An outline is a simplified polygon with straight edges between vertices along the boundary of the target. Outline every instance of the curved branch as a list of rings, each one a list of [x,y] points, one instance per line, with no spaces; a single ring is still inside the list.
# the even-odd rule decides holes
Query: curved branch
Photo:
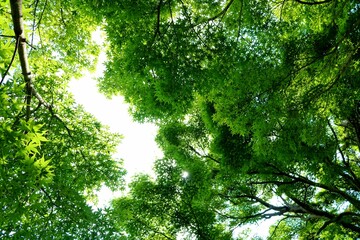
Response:
[[[207,158],[219,164],[220,162],[220,161],[216,159],[209,155],[203,155],[196,150],[195,148],[188,144],[187,147],[197,155],[200,157],[205,158]]]
[[[301,4],[310,5],[318,5],[328,3],[332,1],[333,0],[326,0],[318,2],[309,2],[300,0],[296,0],[294,1]]]
[[[360,215],[350,212],[344,212],[340,214],[332,219],[329,220],[324,223],[317,232],[317,236],[318,235],[330,225],[334,223],[337,223],[354,231],[359,232],[360,228],[352,223],[354,223],[359,222]],[[352,216],[356,218],[354,219],[352,219],[351,223],[341,220],[346,216]]]
[[[31,45],[33,44],[35,29],[36,13],[39,1],[40,0],[36,0],[35,3],[34,11],[33,16],[32,28],[31,41]]]
[[[47,6],[48,0],[46,0],[44,4],[44,6],[39,18],[38,23],[37,21],[36,27],[39,28],[39,26],[41,23],[43,16],[44,13]]]
[[[158,234],[166,238],[166,239],[173,240],[174,240],[173,238],[168,236],[164,233],[159,230],[158,230],[149,224],[142,220],[138,217],[135,217],[135,221],[137,221],[143,225],[151,231],[152,231],[156,234]]]
[[[5,72],[1,80],[0,85],[2,84],[5,78],[8,73],[8,72],[12,65],[15,58],[16,54],[19,44],[19,37],[16,37],[16,43],[14,51],[10,62],[8,67]],[[9,36],[12,37],[14,36]]]
[[[268,239],[271,239],[269,240],[273,239],[273,237],[275,234],[282,221],[283,221],[289,218],[289,216],[287,216],[278,221],[274,229]]]
[[[346,192],[347,191],[342,191],[342,190],[333,185],[332,186],[317,182],[309,179],[299,174],[293,173],[288,173],[281,170],[273,164],[267,163],[266,165],[275,169],[277,171],[272,174],[278,174],[303,183],[329,191],[329,192],[337,194],[345,199],[355,207],[360,210],[360,200]]]
[[[360,182],[358,178],[352,169],[350,164],[348,160],[346,158],[340,146],[340,142],[334,129],[331,124],[329,120],[328,121],[328,125],[334,137],[343,163],[348,170],[351,175],[352,176],[345,175],[347,174],[341,174],[340,172],[341,176],[342,176],[350,181],[354,186],[357,190],[360,190]]]
[[[220,17],[223,17],[226,13],[232,4],[233,4],[234,0],[230,0],[223,10],[214,16],[205,20],[205,21],[201,23],[203,23],[207,22],[212,21]]]

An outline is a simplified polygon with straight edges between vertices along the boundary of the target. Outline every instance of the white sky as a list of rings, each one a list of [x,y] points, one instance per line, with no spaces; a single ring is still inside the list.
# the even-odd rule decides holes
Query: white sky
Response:
[[[124,159],[124,166],[131,175],[138,172],[145,172],[150,173],[152,164],[155,159],[161,157],[162,153],[158,148],[154,140],[157,132],[157,126],[148,123],[144,124],[133,122],[128,112],[128,105],[123,102],[123,98],[119,96],[108,99],[103,95],[98,92],[96,85],[96,81],[90,78],[83,78],[79,80],[74,80],[70,82],[70,90],[74,95],[76,102],[84,106],[85,110],[94,115],[101,123],[109,126],[111,131],[122,134],[124,137],[118,147],[116,157]]]
[[[162,153],[154,141],[157,131],[157,127],[152,124],[142,124],[133,122],[128,112],[128,106],[123,102],[123,98],[119,96],[108,99],[103,95],[98,92],[96,85],[96,81],[88,76],[86,76],[78,80],[74,80],[70,82],[70,90],[73,94],[77,103],[83,105],[86,111],[94,115],[101,123],[109,126],[111,131],[122,134],[124,137],[117,148],[117,152],[113,157],[124,159],[124,167],[128,173],[126,179],[129,183],[132,176],[137,173],[144,173],[153,174],[152,167],[154,160],[162,157]],[[99,195],[99,207],[103,206],[110,200],[112,195],[109,189],[104,188]]]
[[[98,92],[97,83],[95,79],[103,74],[104,68],[103,63],[107,57],[103,51],[100,55],[98,64],[95,73],[85,73],[81,79],[77,80],[72,80],[69,85],[69,89],[73,94],[76,102],[84,107],[86,111],[93,115],[103,124],[109,126],[111,131],[121,134],[124,137],[117,148],[117,152],[114,157],[124,159],[124,167],[127,171],[126,180],[128,184],[135,173],[147,173],[153,175],[152,167],[155,160],[164,156],[154,140],[157,133],[157,127],[153,124],[148,123],[142,124],[133,121],[128,111],[128,105],[124,103],[122,96],[118,96],[108,99],[102,94]],[[113,196],[109,189],[103,188],[98,195],[99,199],[97,206],[100,207],[106,205]],[[93,35],[94,40],[100,44],[103,42],[103,35],[100,31],[96,31]],[[118,192],[115,196],[119,196]]]

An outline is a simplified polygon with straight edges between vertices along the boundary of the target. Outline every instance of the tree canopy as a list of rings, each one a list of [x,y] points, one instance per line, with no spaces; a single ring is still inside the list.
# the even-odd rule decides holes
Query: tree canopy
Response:
[[[93,210],[87,200],[104,184],[114,190],[122,188],[124,170],[121,166],[121,161],[117,161],[111,157],[120,139],[118,135],[111,133],[92,116],[84,111],[81,106],[77,106],[67,89],[67,84],[73,76],[80,76],[81,70],[89,65],[94,65],[99,48],[91,41],[90,35],[96,26],[94,22],[86,21],[87,15],[74,10],[71,2],[51,1],[18,1],[0,1],[1,18],[0,23],[0,64],[1,68],[0,105],[0,140],[1,144],[0,155],[0,237],[19,239],[94,239],[98,236],[110,238],[114,233],[111,221],[99,210]],[[65,21],[77,22],[82,23],[77,25]]]
[[[0,2],[0,41],[1,99],[0,114],[0,137],[3,144],[0,157],[0,178],[3,197],[0,201],[3,212],[0,233],[6,237],[48,237],[55,233],[57,237],[140,239],[247,239],[246,235],[236,234],[239,227],[276,217],[276,221],[269,231],[269,239],[356,239],[360,237],[360,64],[360,2],[353,0],[229,0],[225,1],[197,0],[139,0],[135,1],[73,0],[43,0],[27,1]],[[119,137],[111,133],[95,119],[74,103],[66,88],[70,78],[79,76],[82,69],[93,67],[100,49],[91,40],[90,33],[100,26],[107,35],[107,58],[105,75],[99,79],[99,89],[108,96],[123,95],[130,106],[134,119],[156,123],[159,127],[157,141],[165,155],[155,163],[156,179],[142,173],[134,178],[126,195],[112,201],[110,209],[94,211],[85,203],[94,190],[105,184],[114,189],[123,187],[122,177],[125,172],[111,156]],[[18,52],[20,60],[13,57]]]

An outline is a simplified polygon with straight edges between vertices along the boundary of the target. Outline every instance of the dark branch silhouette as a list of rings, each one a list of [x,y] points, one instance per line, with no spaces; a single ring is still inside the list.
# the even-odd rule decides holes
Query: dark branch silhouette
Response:
[[[9,70],[11,67],[15,58],[19,44],[19,37],[16,38],[15,48],[13,52],[13,54],[10,62],[3,76],[2,77],[0,84],[0,85],[4,83],[3,82],[9,71]]]
[[[296,2],[307,5],[318,5],[328,3],[332,1],[333,0],[326,0],[318,2],[314,1],[310,2],[299,0],[295,0]]]

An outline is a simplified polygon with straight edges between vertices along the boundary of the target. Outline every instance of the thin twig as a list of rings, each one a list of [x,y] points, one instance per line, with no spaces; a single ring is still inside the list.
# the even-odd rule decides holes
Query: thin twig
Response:
[[[4,83],[3,82],[5,78],[8,73],[9,70],[12,65],[16,55],[19,44],[20,37],[19,35],[16,39],[15,49],[14,50],[10,63],[3,76],[1,80],[0,85]]]
[[[203,155],[198,152],[195,148],[188,144],[189,145],[187,145],[190,150],[194,152],[194,153],[200,157],[206,158],[210,159],[219,164],[220,162],[220,161],[208,155]]]
[[[16,36],[6,35],[4,35],[0,34],[0,37],[8,38],[12,38],[16,39]]]
[[[206,21],[203,21],[195,25],[197,25],[202,24],[206,22],[209,22],[215,20],[220,17],[223,18],[229,9],[232,4],[233,4],[234,0],[230,0],[223,10],[214,16],[205,20]]]
[[[283,218],[280,220],[279,221],[275,227],[275,228],[272,232],[272,233],[268,239],[270,239],[271,240],[275,234],[278,228],[282,221],[286,220],[286,219],[290,217],[286,216],[287,217]]]
[[[307,5],[318,5],[328,3],[332,1],[333,0],[326,0],[319,2],[315,2],[317,1],[310,2],[299,0],[295,0],[295,2],[296,2]]]
[[[25,39],[24,42],[25,40],[25,44],[26,42],[28,46],[32,49],[36,50],[36,47],[35,47]]]
[[[41,32],[40,28],[40,24],[42,20],[43,15],[47,6],[48,0],[46,0],[44,6],[44,7],[41,13],[38,21],[36,25],[37,30],[38,28],[39,37],[40,41],[38,42],[42,43]]]
[[[73,135],[72,135],[71,131],[61,117],[55,113],[52,105],[45,101],[42,97],[37,91],[33,85],[32,83],[31,86],[31,91],[32,95],[36,97],[40,103],[48,109],[51,115],[59,121],[63,125],[69,136],[69,137],[73,139]],[[81,155],[84,160],[88,160],[82,150],[79,150],[80,155]]]
[[[342,150],[340,146],[339,140],[336,133],[329,120],[327,120],[328,125],[335,139],[335,141],[337,145],[339,152],[343,161],[345,165],[348,165],[348,161],[346,159]]]
[[[60,12],[61,20],[65,27],[66,29],[67,25],[64,19],[63,13],[63,9],[61,8],[60,7]]]
[[[157,6],[157,22],[155,31],[154,40],[157,36],[158,35],[160,36],[161,35],[160,28],[161,12],[161,5],[163,4],[163,0],[160,0],[158,5]]]
[[[345,155],[341,149],[339,140],[335,131],[331,125],[330,121],[328,119],[328,125],[335,139],[335,141],[343,162],[345,166],[348,170],[352,178],[349,176],[345,174],[340,173],[340,174],[351,182],[357,190],[360,190],[360,182],[357,176],[352,169],[348,159],[346,159]]]
[[[36,13],[39,1],[40,0],[36,0],[34,9],[33,18],[32,29],[31,44],[29,45],[33,45],[34,36],[35,30]],[[30,51],[31,53],[31,50]]]
[[[44,7],[41,13],[38,21],[36,25],[37,28],[39,28],[39,26],[42,20],[43,16],[44,13],[47,6],[48,0],[46,0],[44,4]]]
[[[280,14],[280,21],[281,23],[282,19],[283,10],[286,0],[283,0],[281,7]]]
[[[236,41],[237,43],[240,37],[241,29],[242,15],[244,6],[244,2],[243,0],[239,1],[241,2],[241,5],[239,13],[239,21],[238,19],[239,23],[238,28],[237,39]]]

